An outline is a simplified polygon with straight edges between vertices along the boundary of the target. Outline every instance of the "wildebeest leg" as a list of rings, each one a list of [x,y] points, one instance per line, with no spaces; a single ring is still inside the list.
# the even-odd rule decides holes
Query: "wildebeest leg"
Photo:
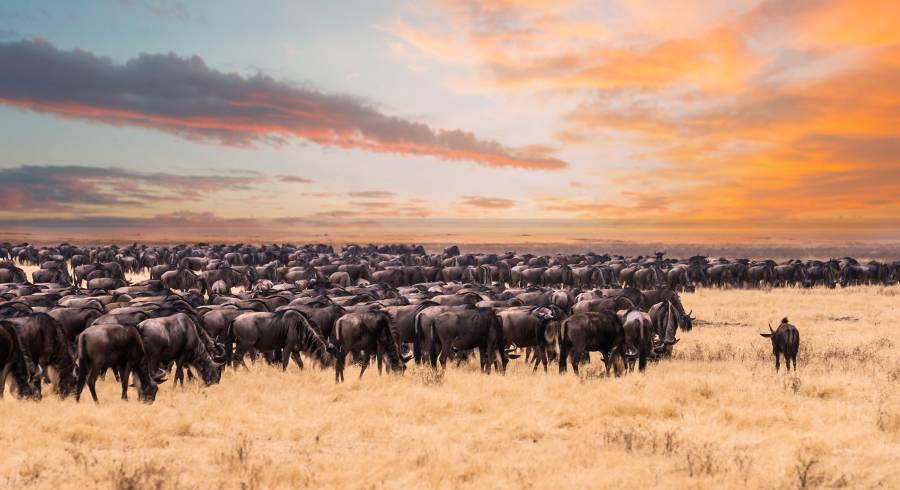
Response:
[[[120,379],[121,387],[121,399],[127,401],[127,394],[129,375],[132,371],[132,367],[129,362],[120,367],[120,372],[123,373]]]
[[[439,357],[442,372],[446,370],[447,361],[451,348],[447,347],[446,349],[444,343],[441,343]]]
[[[538,369],[539,364],[542,364],[546,374],[548,371],[548,364],[549,360],[546,348],[542,347],[536,347],[535,350],[536,356],[534,360],[534,364],[533,373]]]
[[[5,390],[6,380],[8,376],[9,370],[9,366],[4,366],[0,371],[0,399],[3,399]]]
[[[362,357],[360,364],[361,368],[360,374],[359,375],[359,379],[361,379],[362,378],[364,373],[367,368],[370,361],[371,354],[367,351],[366,351]]]
[[[87,382],[92,398],[95,403],[99,403],[99,401],[96,392],[96,388],[97,374],[95,370],[91,370],[90,374],[88,375]],[[127,375],[121,377],[126,380],[125,382],[127,383]]]
[[[281,351],[281,358],[283,371],[286,371],[288,365],[290,360],[291,354],[291,352],[286,348]]]
[[[377,368],[379,376],[382,376],[384,350],[382,345],[379,343],[376,347],[376,360]]]
[[[579,367],[581,354],[579,350],[573,349],[571,353],[571,362],[573,370],[576,376],[580,375],[579,374]]]
[[[779,352],[775,352],[775,362],[776,372],[778,372],[780,368],[780,354]]]
[[[183,389],[184,384],[183,361],[180,359],[176,361],[175,372],[175,380],[172,387],[179,385],[179,381]]]
[[[493,359],[489,359],[489,354],[490,348],[482,344],[479,348],[479,359],[482,373],[490,375],[491,370],[491,366],[493,363]]]
[[[344,380],[343,372],[344,368],[346,359],[346,353],[343,349],[339,349],[335,356],[335,367],[336,383],[345,381]]]
[[[304,369],[304,365],[300,354],[298,351],[295,351],[291,353],[291,357],[295,362],[298,366],[301,371]]]
[[[80,402],[80,397],[83,391],[86,379],[90,372],[91,368],[88,362],[80,362],[77,369],[76,382],[76,389],[75,394],[76,402]]]
[[[239,343],[236,348],[235,353],[233,360],[233,366],[236,371],[239,362],[248,372],[249,368],[245,362],[245,357],[248,350],[248,346],[242,345]]]
[[[465,362],[468,364],[468,351],[457,351],[455,352],[456,356],[456,363],[455,367],[458,368]]]

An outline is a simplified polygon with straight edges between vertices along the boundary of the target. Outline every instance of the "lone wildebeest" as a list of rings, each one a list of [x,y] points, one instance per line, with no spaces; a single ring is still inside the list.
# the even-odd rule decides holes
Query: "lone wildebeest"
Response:
[[[773,331],[770,323],[769,326],[770,333],[761,333],[760,335],[771,339],[773,347],[773,353],[775,357],[775,361],[776,373],[780,367],[780,356],[784,355],[787,369],[789,372],[792,359],[795,372],[796,370],[796,358],[799,348],[800,338],[798,330],[794,325],[790,324],[787,318],[783,318],[781,323],[777,329]]]

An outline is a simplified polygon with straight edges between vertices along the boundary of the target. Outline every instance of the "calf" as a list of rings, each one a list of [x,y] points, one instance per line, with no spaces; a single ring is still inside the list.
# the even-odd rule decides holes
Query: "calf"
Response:
[[[796,371],[796,359],[799,348],[800,338],[798,330],[794,325],[790,324],[787,318],[783,318],[781,323],[777,329],[773,331],[770,323],[769,327],[770,333],[761,333],[760,335],[771,339],[775,361],[776,373],[780,367],[780,356],[784,356],[788,372],[790,371],[791,361],[793,361],[794,370]]]

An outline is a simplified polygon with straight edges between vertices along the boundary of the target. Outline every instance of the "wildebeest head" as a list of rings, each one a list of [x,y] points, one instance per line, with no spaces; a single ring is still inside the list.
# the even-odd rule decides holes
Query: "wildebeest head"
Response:
[[[681,317],[681,323],[680,328],[684,331],[691,331],[693,323],[694,317],[692,317],[692,309],[686,314]]]
[[[153,372],[146,383],[138,379],[138,394],[139,400],[148,404],[154,402],[158,389],[158,385],[166,381],[167,380],[166,371],[160,368]]]

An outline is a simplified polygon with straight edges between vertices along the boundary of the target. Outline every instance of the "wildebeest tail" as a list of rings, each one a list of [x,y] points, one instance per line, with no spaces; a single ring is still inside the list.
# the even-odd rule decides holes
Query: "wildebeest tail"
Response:
[[[567,332],[569,319],[565,319],[561,324],[557,342],[558,342],[559,358],[559,369],[560,373],[565,372],[568,353],[568,349]]]
[[[422,360],[422,350],[421,341],[422,341],[420,320],[421,316],[421,311],[415,314],[414,321],[413,344],[413,350],[414,360],[416,364],[420,364]]]
[[[430,341],[429,350],[430,362],[433,368],[437,368],[437,356],[438,358],[437,343],[438,341],[435,322],[432,321],[431,326],[431,337]]]
[[[422,343],[421,316],[423,311],[430,306],[437,306],[437,303],[430,301],[424,301],[417,309],[414,319],[413,346],[413,353],[416,364],[421,364],[423,355],[422,347]]]
[[[225,339],[224,343],[225,355],[225,364],[231,363],[233,356],[233,349],[234,339],[233,324],[236,318],[228,322],[225,332]]]
[[[77,347],[76,348],[76,380],[83,383],[87,376],[90,369],[91,361],[86,346],[86,339],[84,335],[79,335],[76,340]]]
[[[342,338],[343,317],[336,319],[334,327],[334,338],[335,354],[339,362],[343,357],[344,351],[344,347],[342,342]]]
[[[541,319],[538,323],[535,329],[535,337],[536,345],[541,346],[546,343],[546,334],[547,326],[549,322],[547,319]],[[502,333],[502,326],[501,328],[501,335]]]
[[[382,339],[385,344],[385,351],[387,354],[394,369],[398,369],[402,368],[402,362],[399,351],[398,337],[395,334],[395,330],[392,326],[390,319],[387,313],[382,312],[379,316],[379,321],[381,333],[377,336]]]

